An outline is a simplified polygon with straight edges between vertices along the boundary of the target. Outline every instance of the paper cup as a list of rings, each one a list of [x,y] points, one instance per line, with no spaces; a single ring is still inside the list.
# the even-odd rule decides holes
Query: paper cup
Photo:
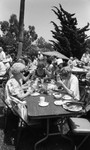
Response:
[[[41,96],[40,99],[41,100],[38,102],[43,103],[45,102],[45,97]]]

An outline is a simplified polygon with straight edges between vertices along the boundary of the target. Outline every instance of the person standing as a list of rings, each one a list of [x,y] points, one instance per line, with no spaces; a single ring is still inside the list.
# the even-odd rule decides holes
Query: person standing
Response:
[[[2,47],[0,47],[0,61],[4,61],[2,60],[6,59],[6,55],[5,52],[4,52]]]
[[[86,52],[82,55],[81,60],[85,65],[89,65],[88,64],[90,61],[90,54],[89,50],[90,52],[89,48],[86,48]]]

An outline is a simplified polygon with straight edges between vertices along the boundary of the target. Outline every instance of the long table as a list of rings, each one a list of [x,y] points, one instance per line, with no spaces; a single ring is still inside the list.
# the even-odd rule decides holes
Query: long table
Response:
[[[87,69],[84,68],[74,67],[72,69],[73,74],[74,73],[87,73],[88,72]]]
[[[78,114],[78,112],[72,112],[66,111],[63,107],[59,105],[60,106],[55,105],[54,102],[56,99],[54,99],[53,95],[46,95],[42,94],[38,96],[29,96],[26,98],[27,106],[28,116],[34,119],[50,118],[59,117],[65,116],[69,116]],[[50,103],[49,104],[48,106],[41,107],[43,106],[39,106],[40,96],[44,96],[45,97],[45,101]]]
[[[35,96],[29,96],[26,98],[27,104],[28,117],[32,118],[33,119],[46,119],[46,136],[42,139],[35,143],[35,145],[34,149],[36,150],[37,145],[48,138],[48,136],[61,134],[62,135],[63,135],[62,129],[63,125],[63,120],[66,118],[73,116],[77,116],[77,115],[82,113],[80,112],[71,112],[67,111],[61,106],[56,106],[54,103],[55,99],[54,99],[53,95],[47,95],[41,94],[43,95]],[[50,131],[50,119],[53,118],[60,118],[61,120],[60,125],[61,129],[61,133],[60,132],[56,133],[52,133],[52,134],[48,131]],[[49,105],[48,106],[44,106],[44,107],[37,105],[39,104],[40,96],[45,96],[45,99],[48,103],[49,101]],[[72,139],[68,139],[66,136],[65,139],[66,137],[69,141],[70,140]]]

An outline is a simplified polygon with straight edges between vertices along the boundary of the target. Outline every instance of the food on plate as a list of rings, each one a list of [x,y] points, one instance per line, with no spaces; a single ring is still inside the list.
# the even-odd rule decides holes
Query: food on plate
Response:
[[[68,102],[68,103],[63,104],[63,108],[70,111],[81,111],[82,110],[82,106],[80,104],[76,104]]]
[[[47,90],[53,90],[57,89],[57,86],[51,83],[50,82],[47,86]]]

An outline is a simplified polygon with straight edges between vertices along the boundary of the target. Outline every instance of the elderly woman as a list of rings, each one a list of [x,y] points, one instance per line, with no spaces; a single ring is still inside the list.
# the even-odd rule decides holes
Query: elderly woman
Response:
[[[21,117],[24,119],[25,119],[27,110],[26,111],[25,98],[26,97],[29,95],[30,95],[31,90],[29,87],[27,90],[22,87],[22,82],[23,76],[22,72],[24,71],[25,67],[25,65],[21,63],[16,63],[12,65],[11,70],[11,74],[12,74],[10,78],[7,82],[5,88],[5,93],[6,99],[5,99],[7,104],[8,104],[12,109],[13,105],[17,104],[18,108],[19,108]],[[24,91],[25,89],[25,93]]]
[[[71,72],[71,68],[67,66],[68,67],[63,67],[60,72],[60,77],[58,77],[57,82],[57,84],[63,88],[66,92],[68,94],[72,97],[78,101],[79,99],[80,101],[79,87],[79,81],[77,77],[73,74]]]

